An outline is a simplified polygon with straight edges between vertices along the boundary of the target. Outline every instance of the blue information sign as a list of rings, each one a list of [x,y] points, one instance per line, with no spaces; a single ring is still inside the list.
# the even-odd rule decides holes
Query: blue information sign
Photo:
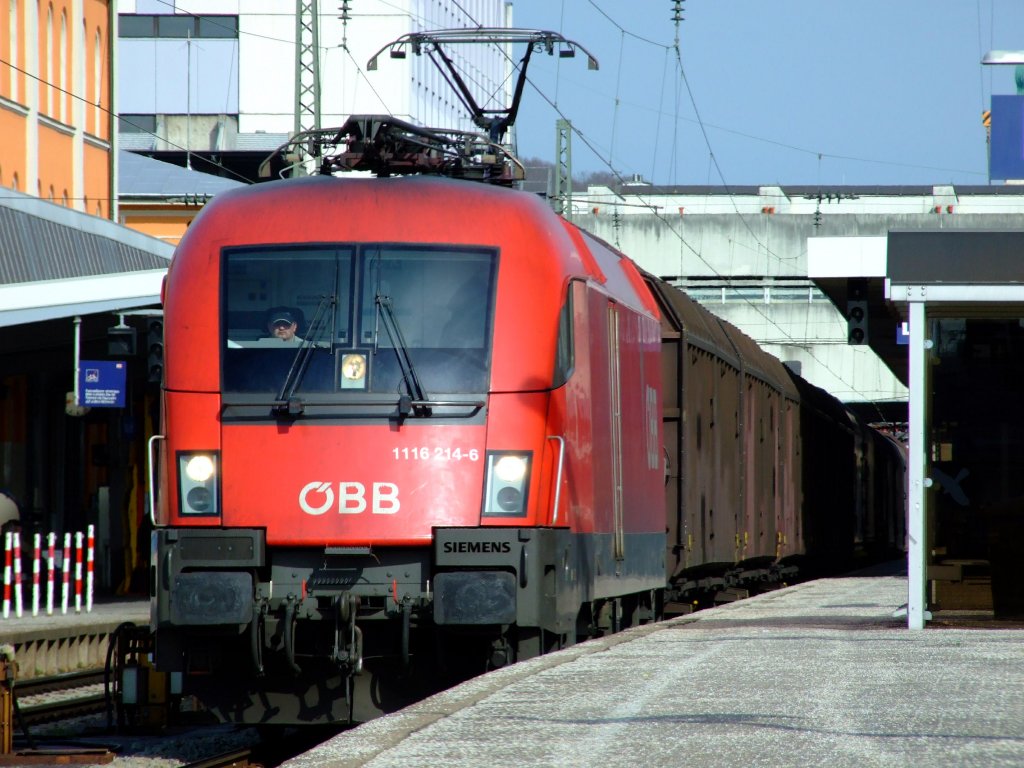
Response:
[[[896,343],[899,345],[909,345],[910,342],[909,337],[909,323],[903,322],[896,328]]]
[[[79,383],[80,393],[80,405],[90,407],[114,407],[123,408],[125,404],[125,396],[127,363],[123,361],[101,361],[81,360],[80,365]]]
[[[1024,96],[992,95],[991,103],[990,179],[1005,180],[1024,180]]]

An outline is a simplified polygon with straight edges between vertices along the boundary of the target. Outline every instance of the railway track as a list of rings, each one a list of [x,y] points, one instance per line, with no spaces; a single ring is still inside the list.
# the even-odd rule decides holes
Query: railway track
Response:
[[[103,670],[93,669],[63,675],[17,681],[15,687],[17,711],[13,725],[15,748],[14,754],[0,754],[0,766],[38,764],[94,764],[133,765],[140,759],[152,765],[194,768],[271,768],[302,750],[307,742],[302,738],[264,742],[219,728],[206,727],[129,730],[131,737],[127,742],[117,724],[116,700],[109,699]]]
[[[262,763],[255,763],[251,761],[254,753],[252,749],[245,748],[230,751],[187,764],[184,768],[261,768]]]
[[[116,727],[116,701],[108,699],[104,671],[84,670],[76,673],[17,681],[15,689],[17,708],[13,730],[15,734],[15,754],[0,754],[0,768],[5,765],[94,763],[133,764],[133,760],[146,759],[154,766],[172,764],[189,768],[270,768],[314,745],[330,734],[295,733],[288,739],[257,740],[219,728],[205,726],[135,731],[128,743],[122,740],[123,733]]]
[[[27,727],[101,713],[107,710],[107,695],[103,671],[94,669],[42,678],[34,678],[17,682],[15,688],[16,699],[22,724]]]

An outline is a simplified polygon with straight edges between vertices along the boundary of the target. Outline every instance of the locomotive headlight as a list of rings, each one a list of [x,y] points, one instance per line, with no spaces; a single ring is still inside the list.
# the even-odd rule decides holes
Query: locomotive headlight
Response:
[[[208,516],[216,516],[220,515],[219,504],[219,482],[218,453],[210,451],[202,452],[178,452],[178,474],[180,509],[181,515]]]
[[[530,453],[500,451],[488,453],[486,457],[484,495],[482,510],[482,516],[503,517],[525,517],[527,507],[527,492],[529,485]]]
[[[522,480],[526,473],[528,466],[528,458],[520,455],[504,455],[497,459],[494,465],[494,472],[501,481],[508,483],[516,483]]]
[[[204,483],[212,477],[215,468],[213,460],[209,455],[199,454],[191,457],[187,462],[185,466],[185,471],[188,478],[197,483]]]

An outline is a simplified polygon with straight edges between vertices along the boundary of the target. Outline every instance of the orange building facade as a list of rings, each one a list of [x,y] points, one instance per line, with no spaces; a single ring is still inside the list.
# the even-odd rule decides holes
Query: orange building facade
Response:
[[[177,246],[191,222],[198,214],[203,206],[196,204],[181,204],[158,201],[151,201],[143,203],[134,203],[130,201],[121,200],[119,218],[121,224],[174,246]]]
[[[112,0],[0,0],[0,186],[40,197],[60,205],[108,219],[115,217],[113,144],[114,118],[112,77],[114,20]]]

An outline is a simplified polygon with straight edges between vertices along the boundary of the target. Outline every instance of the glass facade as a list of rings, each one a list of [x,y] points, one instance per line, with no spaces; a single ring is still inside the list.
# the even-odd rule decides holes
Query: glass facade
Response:
[[[153,15],[119,14],[118,36],[123,38],[238,38],[238,17],[233,15],[189,15],[177,14]]]

